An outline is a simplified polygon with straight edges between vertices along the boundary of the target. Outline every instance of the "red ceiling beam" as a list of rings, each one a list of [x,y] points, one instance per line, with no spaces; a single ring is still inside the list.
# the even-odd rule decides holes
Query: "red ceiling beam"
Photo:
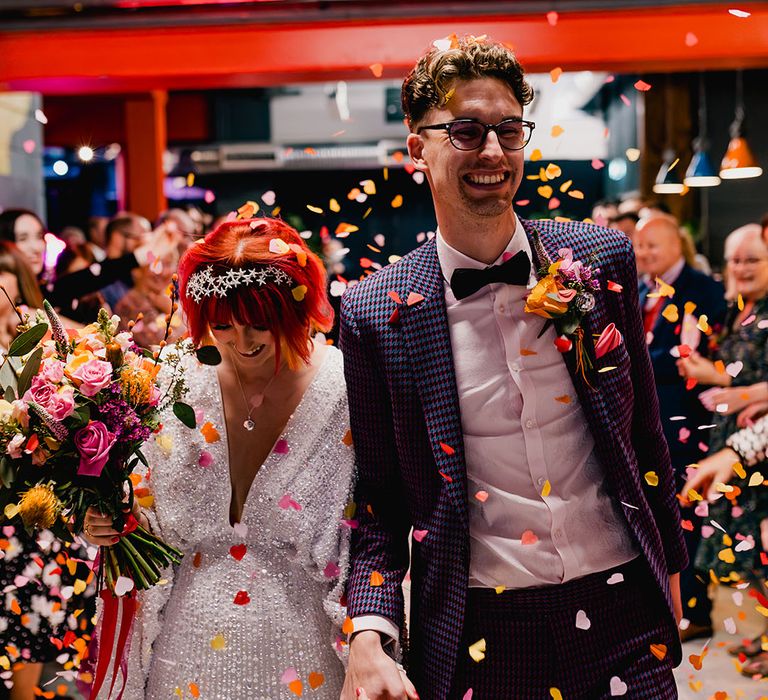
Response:
[[[513,45],[528,72],[548,71],[559,65],[565,70],[587,69],[632,72],[688,70],[768,66],[768,7],[758,6],[747,20],[730,16],[726,6],[685,6],[671,10],[646,10],[561,14],[555,27],[543,16],[444,19],[271,25],[250,24],[166,29],[115,29],[46,31],[44,36],[33,32],[0,32],[0,90],[34,90],[49,94],[72,94],[202,88],[263,86],[332,79],[372,78],[370,64],[383,64],[385,77],[402,77],[423,49],[435,39],[453,33],[485,34]]]

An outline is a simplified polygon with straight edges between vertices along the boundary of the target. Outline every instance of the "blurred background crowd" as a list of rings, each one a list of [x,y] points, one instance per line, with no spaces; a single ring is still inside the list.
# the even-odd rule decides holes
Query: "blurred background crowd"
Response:
[[[691,566],[683,575],[683,639],[700,646],[713,637],[726,659],[747,679],[768,678],[768,569],[768,500],[763,482],[768,436],[768,189],[760,164],[767,162],[768,9],[685,2],[482,2],[444,4],[425,2],[241,2],[113,1],[6,0],[0,8],[0,282],[10,302],[34,311],[48,298],[73,327],[89,325],[102,307],[118,315],[140,345],[153,349],[165,338],[171,280],[181,254],[249,199],[258,215],[281,217],[293,225],[327,264],[330,300],[336,305],[346,288],[436,235],[428,186],[408,162],[398,88],[406,69],[429,43],[454,32],[489,35],[513,43],[537,93],[525,116],[536,123],[515,208],[520,217],[585,220],[624,232],[636,250],[640,307],[658,389],[663,425],[676,471]],[[5,526],[0,535],[0,698],[80,697],[72,681],[91,634],[95,591],[89,565],[96,553],[79,543],[63,548],[49,538],[33,538]],[[681,695],[746,697],[735,672],[699,662],[680,670]],[[17,312],[0,298],[0,349],[7,349],[16,332]],[[184,337],[183,318],[173,315],[169,342]]]

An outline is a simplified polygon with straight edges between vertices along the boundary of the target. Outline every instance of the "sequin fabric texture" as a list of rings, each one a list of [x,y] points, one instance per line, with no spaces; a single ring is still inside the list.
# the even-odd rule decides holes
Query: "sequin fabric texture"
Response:
[[[131,646],[126,700],[163,699],[188,695],[194,685],[202,697],[221,700],[295,698],[299,689],[303,697],[338,699],[344,675],[341,626],[347,613],[340,603],[348,561],[349,526],[343,514],[350,497],[354,463],[353,449],[343,442],[350,422],[340,353],[332,346],[280,438],[253,481],[243,512],[243,522],[233,529],[229,524],[230,485],[226,429],[216,368],[199,365],[193,358],[185,359],[189,403],[196,409],[199,427],[191,431],[168,413],[163,429],[145,451],[151,466],[149,484],[156,500],[149,514],[154,529],[185,553],[182,565],[164,575],[168,582],[143,594]]]

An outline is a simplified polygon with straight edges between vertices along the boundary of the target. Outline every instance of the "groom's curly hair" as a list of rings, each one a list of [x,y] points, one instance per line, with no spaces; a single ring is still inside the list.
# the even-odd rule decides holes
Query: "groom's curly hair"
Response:
[[[455,35],[444,41],[451,41],[448,48],[435,46],[421,57],[404,81],[401,93],[402,107],[410,129],[414,130],[430,109],[444,105],[449,101],[455,81],[485,78],[495,78],[509,85],[521,106],[529,104],[534,98],[533,88],[525,79],[524,71],[511,49],[504,44],[490,41],[485,37],[464,36],[458,39]]]

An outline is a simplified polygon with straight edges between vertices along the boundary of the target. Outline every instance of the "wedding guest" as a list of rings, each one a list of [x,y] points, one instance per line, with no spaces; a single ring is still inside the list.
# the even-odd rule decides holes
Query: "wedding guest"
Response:
[[[98,262],[102,262],[106,257],[106,227],[110,217],[102,216],[91,216],[88,220],[88,224],[86,232],[87,241],[94,258]]]
[[[679,573],[687,564],[674,483],[639,312],[635,264],[630,241],[621,233],[584,223],[519,220],[512,207],[524,168],[523,152],[534,126],[523,114],[534,95],[511,49],[483,38],[465,37],[423,55],[403,84],[403,106],[410,132],[406,142],[413,165],[430,182],[439,234],[397,262],[364,279],[342,296],[341,338],[357,461],[356,516],[347,600],[354,627],[343,699],[548,698],[608,698],[621,686],[631,698],[676,699],[672,666],[682,658],[675,618],[680,618]],[[410,635],[402,669],[391,656],[406,633],[402,582],[411,562]],[[581,330],[544,322],[548,305],[581,316]],[[577,285],[566,293],[547,275],[537,283],[537,270],[549,270],[549,260],[560,261],[557,274]],[[599,259],[596,287],[588,261],[595,252]],[[599,356],[590,340],[598,335]],[[595,375],[582,364],[588,356]]]
[[[679,358],[679,347],[686,346],[707,358],[709,335],[698,328],[698,320],[703,314],[710,326],[722,326],[726,308],[723,285],[692,268],[685,255],[684,241],[678,221],[671,215],[656,213],[640,221],[633,241],[639,269],[644,272],[640,286],[639,299],[659,403],[661,422],[679,484],[685,482],[686,466],[696,462],[705,454],[707,437],[698,435],[698,426],[711,423],[711,412],[699,402],[700,387],[687,387],[677,368],[675,352]],[[686,622],[681,632],[682,641],[712,636],[711,603],[707,591],[708,575],[690,565],[681,574],[681,591]],[[694,528],[684,532],[689,559],[693,562],[701,535],[701,519],[690,513]],[[657,279],[674,290],[671,296],[659,294]]]
[[[743,302],[730,304],[723,331],[713,358],[724,363],[720,366],[694,352],[690,357],[678,359],[679,372],[687,379],[694,379],[701,384],[718,387],[745,388],[763,382],[768,375],[768,254],[768,246],[762,238],[760,225],[749,225],[736,230],[725,241],[725,252],[728,276],[734,291]],[[758,555],[761,541],[762,522],[768,518],[768,502],[761,488],[748,487],[748,476],[731,481],[737,488],[709,504],[707,519],[716,521],[728,534],[728,543],[718,533],[701,541],[696,558],[696,568],[707,571],[711,569],[724,582],[748,581],[761,591],[765,575]],[[715,411],[709,445],[711,452],[718,453],[738,428],[736,414]],[[756,546],[745,549],[729,545],[731,539],[746,538]],[[759,673],[768,674],[768,665],[762,664]],[[683,496],[689,500],[691,496],[684,486]]]
[[[612,219],[618,215],[618,201],[606,199],[598,201],[593,207],[591,217],[595,224],[599,226],[607,227],[611,219]]]
[[[633,212],[627,212],[623,213],[618,213],[609,219],[606,225],[610,228],[621,231],[632,241],[634,238],[636,228],[639,218],[637,214]]]
[[[149,221],[144,217],[131,212],[122,212],[109,221],[106,228],[106,238],[107,244],[106,251],[107,259],[121,261],[121,276],[107,285],[103,286],[100,292],[109,306],[114,309],[120,300],[128,291],[132,285],[132,272],[136,268],[129,256],[138,248],[145,244],[151,229]]]
[[[315,333],[330,328],[332,317],[325,290],[325,269],[294,229],[277,219],[252,219],[224,223],[185,253],[178,268],[181,303],[193,343],[198,347],[213,344],[222,360],[218,366],[201,365],[193,356],[182,356],[188,401],[200,420],[193,431],[168,414],[154,442],[143,449],[152,467],[148,480],[155,504],[140,516],[147,526],[186,554],[180,567],[163,573],[168,583],[143,593],[137,627],[132,638],[126,695],[127,700],[161,700],[194,681],[203,697],[240,698],[284,698],[311,686],[318,698],[338,699],[343,680],[340,631],[346,613],[340,602],[348,563],[349,516],[344,513],[350,496],[354,457],[346,439],[349,417],[340,353]],[[84,525],[92,543],[109,545],[117,535],[109,520],[90,510]]]

